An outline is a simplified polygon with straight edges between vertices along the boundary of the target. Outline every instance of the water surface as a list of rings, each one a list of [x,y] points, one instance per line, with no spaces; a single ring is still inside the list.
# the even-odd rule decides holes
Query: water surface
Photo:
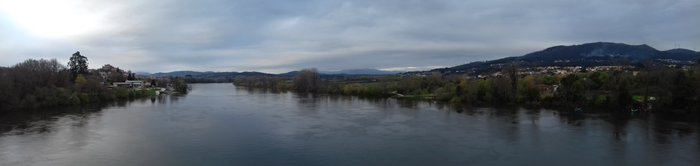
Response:
[[[635,116],[622,118],[603,114],[570,115],[565,112],[545,110],[476,108],[452,108],[429,102],[399,101],[391,99],[361,99],[354,97],[301,95],[293,93],[279,93],[234,87],[230,84],[194,84],[192,92],[185,96],[171,96],[120,103],[101,108],[75,108],[0,114],[0,165],[103,165],[107,166],[140,165],[695,165],[700,162],[700,141],[697,123],[675,122],[652,116]]]

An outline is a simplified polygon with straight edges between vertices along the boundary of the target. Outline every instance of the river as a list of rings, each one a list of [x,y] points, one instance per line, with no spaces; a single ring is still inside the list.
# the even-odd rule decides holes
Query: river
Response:
[[[600,114],[576,114],[540,109],[455,108],[435,103],[387,99],[366,99],[345,96],[303,95],[288,92],[280,93],[236,87],[231,84],[194,84],[191,92],[184,96],[164,96],[157,98],[118,103],[98,108],[75,108],[0,114],[0,166],[23,165],[71,166],[176,165],[587,165],[695,165],[700,162],[700,140],[697,123],[673,121],[651,115],[623,117]]]

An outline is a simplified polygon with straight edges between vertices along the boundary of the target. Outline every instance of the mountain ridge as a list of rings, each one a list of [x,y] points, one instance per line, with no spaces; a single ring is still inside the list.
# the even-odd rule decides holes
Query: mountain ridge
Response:
[[[231,78],[239,76],[273,76],[271,75],[286,77],[292,77],[296,75],[298,71],[292,71],[284,73],[276,74],[272,74],[268,73],[251,71],[239,72],[219,72],[207,71],[203,72],[197,71],[173,71],[171,72],[160,72],[149,74],[151,73],[140,73],[139,75],[143,76],[162,77],[183,77],[206,78]],[[363,68],[365,69],[350,69],[335,71],[319,71],[320,74],[325,77],[330,76],[369,76],[392,75],[397,74],[400,72],[386,71],[375,69]]]
[[[661,51],[646,44],[636,45],[631,45],[622,43],[604,42],[596,42],[574,45],[562,45],[554,46],[520,56],[507,57],[493,60],[472,62],[451,67],[434,69],[427,71],[405,72],[406,73],[435,72],[448,73],[479,73],[497,71],[504,65],[508,64],[515,63],[522,67],[563,66],[599,66],[622,65],[639,65],[643,62],[649,61],[653,61],[657,63],[687,65],[695,63],[696,60],[700,59],[700,52],[688,49],[681,48],[677,48]],[[208,71],[204,72],[192,71],[174,71],[172,72],[160,72],[151,74],[145,76],[162,77],[186,77],[188,76],[198,78],[231,78],[239,76],[272,76],[291,77],[295,76],[298,71],[293,71],[277,74],[272,74],[252,71],[250,72],[216,72]],[[336,71],[319,71],[322,77],[365,76],[375,76],[400,74],[400,72],[385,71],[376,69],[351,69]]]
[[[399,73],[400,72],[387,71],[376,69],[366,68],[362,68],[364,69],[348,69],[337,71],[320,71],[321,74],[338,75],[385,75],[390,75]]]
[[[636,65],[649,60],[668,63],[671,61],[682,64],[691,64],[700,57],[700,53],[692,50],[679,48],[669,50],[661,51],[645,44],[639,45],[631,45],[622,43],[602,42],[595,42],[576,45],[572,45],[566,46],[562,45],[550,47],[545,49],[520,56],[508,57],[494,60],[474,62],[464,64],[446,68],[434,69],[429,71],[435,72],[448,73],[478,73],[496,70],[506,64],[511,63],[515,63],[521,66],[528,67],[555,66],[587,66],[626,65]]]

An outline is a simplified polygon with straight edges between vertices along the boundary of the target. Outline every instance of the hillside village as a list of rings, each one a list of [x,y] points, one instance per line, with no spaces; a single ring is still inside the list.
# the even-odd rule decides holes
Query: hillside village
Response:
[[[113,66],[109,64],[107,64],[102,67],[98,69],[91,69],[90,71],[100,76],[102,81],[101,84],[110,87],[116,87],[136,89],[147,89],[145,88],[155,89],[157,94],[166,93],[172,93],[174,90],[174,85],[172,82],[172,78],[162,78],[150,77],[138,76],[130,71],[125,71]]]

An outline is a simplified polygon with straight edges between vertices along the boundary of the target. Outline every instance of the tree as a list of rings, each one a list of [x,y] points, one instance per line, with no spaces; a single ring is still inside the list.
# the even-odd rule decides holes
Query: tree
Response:
[[[14,80],[15,79],[10,76],[10,69],[0,67],[0,110],[2,110],[9,109],[11,105],[12,105],[16,102],[18,94],[15,91]]]
[[[312,68],[313,69],[304,69],[300,71],[298,75],[294,78],[294,84],[295,88],[298,92],[313,93],[317,92],[319,88],[320,84],[320,75],[317,70]]]
[[[75,53],[74,53],[70,59],[68,65],[69,69],[75,78],[79,74],[87,74],[88,72],[88,68],[87,57],[81,55],[79,51]]]
[[[694,88],[694,81],[686,75],[686,73],[682,71],[676,71],[671,90],[672,94],[672,103],[671,108],[683,108],[689,106],[694,98],[696,90]]]
[[[115,71],[111,72],[109,76],[109,80],[111,80],[111,82],[123,82],[127,79],[126,78],[124,75],[124,71],[117,67]]]
[[[176,91],[183,94],[186,94],[189,88],[187,83],[184,79],[180,78],[176,78],[174,81],[174,86],[173,84],[175,91]]]
[[[136,80],[135,73],[133,73],[129,70],[127,73],[127,80]]]
[[[74,82],[75,82],[76,87],[80,90],[82,90],[85,85],[86,85],[88,81],[84,76],[85,75],[79,74],[76,78]]]
[[[580,104],[581,100],[583,97],[582,93],[584,92],[584,88],[583,83],[582,83],[580,78],[575,74],[569,74],[561,79],[561,84],[560,86],[557,94],[558,98],[565,102],[568,102],[576,104]]]
[[[492,104],[493,98],[493,93],[491,92],[492,86],[492,81],[490,80],[480,80],[477,82],[476,95],[476,100],[482,104]]]
[[[519,98],[519,102],[535,102],[539,101],[540,97],[539,90],[536,85],[536,78],[532,76],[526,76],[524,80],[519,82],[519,87],[517,90]]]
[[[492,91],[494,102],[501,104],[512,104],[515,100],[514,101],[516,92],[514,88],[512,88],[511,81],[508,77],[499,76],[495,78],[492,81],[493,84]]]
[[[496,78],[494,83],[496,83],[496,89],[494,89],[496,93],[494,93],[495,99],[499,100],[499,102],[513,102],[517,95],[518,82],[519,76],[518,70],[519,72],[518,65],[514,62],[502,68],[505,75],[504,79],[500,77]]]
[[[61,65],[54,59],[50,60],[38,59],[40,60],[29,59],[21,63],[16,64],[13,68],[11,73],[7,73],[13,77],[16,91],[22,95],[34,92],[37,87],[60,86],[64,85],[62,81],[61,71],[65,68]]]
[[[647,104],[650,94],[651,86],[660,84],[655,80],[664,75],[659,73],[664,73],[667,68],[663,67],[660,67],[654,64],[653,61],[650,60],[643,63],[644,74],[641,74],[637,77],[642,79],[641,83],[644,87],[643,102],[643,104]]]
[[[630,106],[632,103],[632,97],[628,89],[628,85],[627,81],[623,80],[618,84],[617,91],[617,102],[619,106],[624,107]]]
[[[517,84],[519,76],[518,77],[518,72],[519,70],[517,64],[514,63],[509,65],[505,68],[505,72],[510,80],[511,88],[513,88],[515,91],[517,88]]]

